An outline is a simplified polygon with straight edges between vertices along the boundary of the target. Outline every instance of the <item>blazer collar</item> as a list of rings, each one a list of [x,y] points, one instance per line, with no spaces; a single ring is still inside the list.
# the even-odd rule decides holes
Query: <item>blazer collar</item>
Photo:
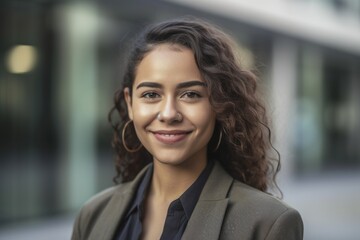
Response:
[[[149,164],[139,173],[133,181],[120,185],[107,205],[103,212],[100,216],[90,235],[89,240],[97,240],[101,239],[105,240],[109,240],[113,239],[119,223],[126,213],[132,199],[136,191],[136,190],[147,170],[151,164]]]
[[[228,174],[224,170],[216,160],[214,166],[204,187],[197,203],[190,218],[182,238],[184,240],[190,239],[207,240],[218,239],[228,202],[227,195],[234,179]],[[150,165],[149,165],[143,169],[133,181],[123,184],[118,188],[101,215],[90,234],[89,240],[99,240],[97,239],[109,240],[113,239],[119,223],[126,213],[132,199],[140,182]]]
[[[214,240],[219,239],[222,224],[228,204],[228,192],[234,180],[220,165],[216,160],[214,167],[204,187],[197,204],[193,212],[182,237],[183,240],[191,239],[204,240]]]

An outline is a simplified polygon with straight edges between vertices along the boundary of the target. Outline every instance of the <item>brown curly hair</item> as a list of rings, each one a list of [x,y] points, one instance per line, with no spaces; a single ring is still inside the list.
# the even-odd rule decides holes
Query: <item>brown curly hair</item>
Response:
[[[271,146],[271,132],[268,126],[268,121],[265,108],[257,95],[257,77],[252,73],[242,68],[234,53],[234,44],[230,37],[212,25],[199,19],[189,18],[183,18],[164,22],[148,27],[138,36],[130,53],[120,89],[116,91],[114,99],[115,104],[109,114],[109,120],[112,124],[114,130],[113,147],[117,154],[115,163],[117,174],[114,178],[115,183],[120,178],[122,182],[131,181],[143,167],[152,161],[152,157],[144,147],[133,153],[129,152],[124,148],[121,135],[125,124],[129,120],[123,91],[127,86],[131,91],[137,67],[146,54],[159,44],[167,43],[180,45],[188,48],[193,51],[197,65],[208,87],[210,102],[216,114],[216,124],[214,133],[208,145],[208,156],[217,160],[231,176],[240,181],[264,192],[268,190],[269,185],[277,187],[275,177],[280,169],[280,154]],[[126,145],[131,149],[135,149],[141,144],[136,136],[133,124],[129,124],[125,132]],[[269,158],[268,149],[272,149],[277,153],[277,158]],[[120,120],[114,123],[112,118],[114,113],[119,113]],[[222,130],[222,139],[219,147],[215,152],[213,151],[219,139]]]

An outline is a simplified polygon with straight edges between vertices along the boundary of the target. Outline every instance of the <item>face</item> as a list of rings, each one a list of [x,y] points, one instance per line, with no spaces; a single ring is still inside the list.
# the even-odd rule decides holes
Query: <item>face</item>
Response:
[[[138,137],[144,146],[152,155],[155,161],[159,163],[177,165],[206,161],[207,145],[213,133],[215,122],[215,114],[210,104],[206,84],[202,77],[196,64],[193,52],[186,48],[175,45],[162,44],[157,46],[145,56],[138,66],[134,82],[132,88],[132,96],[129,92],[129,88],[124,90],[125,98],[128,109],[129,117],[133,122]]]

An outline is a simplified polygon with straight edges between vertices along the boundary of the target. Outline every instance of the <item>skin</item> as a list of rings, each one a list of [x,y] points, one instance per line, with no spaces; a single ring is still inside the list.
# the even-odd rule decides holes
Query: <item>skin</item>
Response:
[[[145,56],[138,66],[131,94],[128,88],[124,90],[125,99],[128,107],[129,118],[133,121],[137,135],[145,148],[152,154],[154,162],[154,172],[145,205],[145,212],[143,220],[143,232],[142,239],[159,239],[162,232],[169,204],[180,196],[194,182],[206,165],[207,159],[207,145],[213,133],[216,117],[209,101],[208,91],[205,83],[196,64],[193,52],[186,48],[176,45],[162,44],[157,46]]]

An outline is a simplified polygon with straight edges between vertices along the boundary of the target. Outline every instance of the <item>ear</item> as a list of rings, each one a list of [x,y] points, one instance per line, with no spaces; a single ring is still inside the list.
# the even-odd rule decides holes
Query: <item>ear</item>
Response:
[[[133,116],[132,101],[130,91],[130,90],[128,87],[124,89],[124,96],[127,106],[128,111],[128,115],[131,121],[132,119],[133,121]]]

